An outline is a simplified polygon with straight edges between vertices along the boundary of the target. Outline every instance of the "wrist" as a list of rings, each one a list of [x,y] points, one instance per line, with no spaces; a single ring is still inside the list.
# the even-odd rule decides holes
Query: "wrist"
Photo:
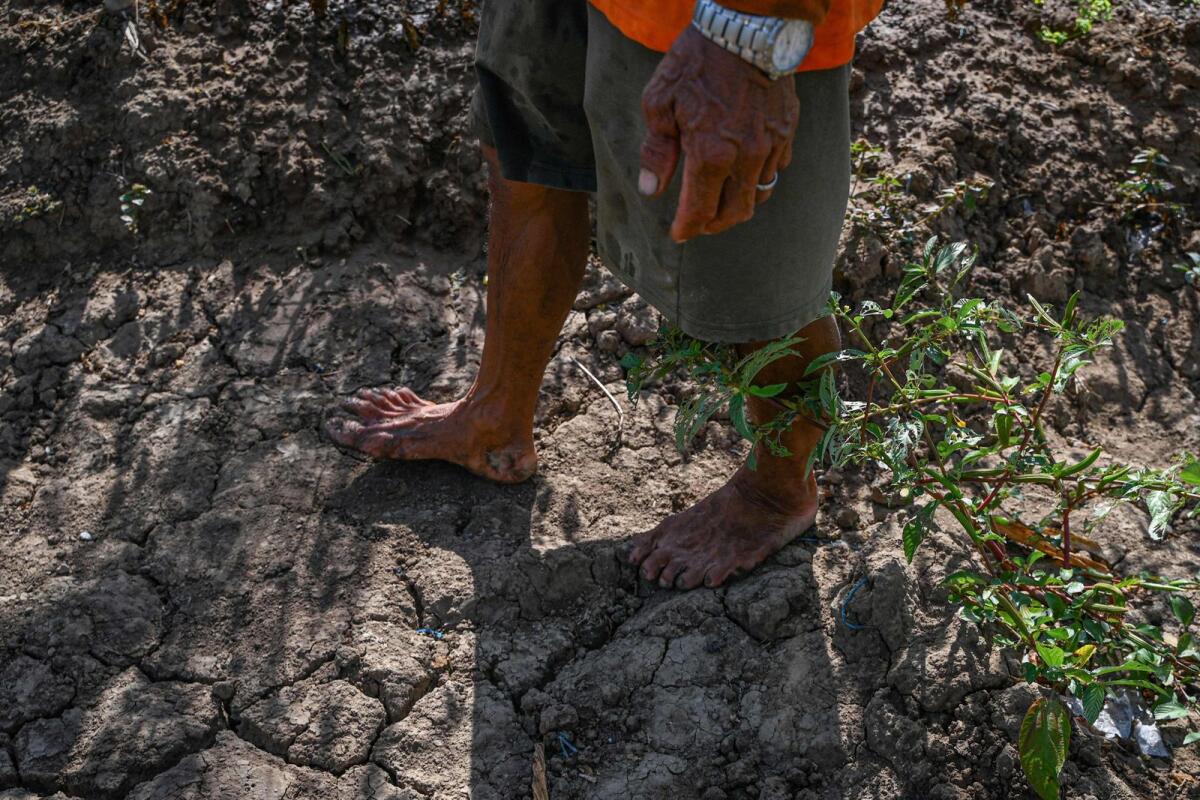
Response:
[[[697,0],[691,25],[705,38],[756,67],[773,80],[795,71],[808,53],[814,39],[813,24],[804,20],[755,15],[734,10],[716,0]]]

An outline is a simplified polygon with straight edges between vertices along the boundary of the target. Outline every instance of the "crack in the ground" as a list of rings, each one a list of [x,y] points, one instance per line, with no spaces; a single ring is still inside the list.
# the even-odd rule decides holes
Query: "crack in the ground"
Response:
[[[425,620],[424,600],[420,589],[417,583],[407,574],[407,570],[402,567],[396,567],[393,572],[402,582],[413,602],[417,626],[418,629],[427,627]]]

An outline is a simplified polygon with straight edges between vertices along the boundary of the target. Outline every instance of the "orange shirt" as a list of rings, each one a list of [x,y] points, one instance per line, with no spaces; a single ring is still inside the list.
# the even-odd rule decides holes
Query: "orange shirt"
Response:
[[[624,35],[655,51],[665,52],[691,21],[695,0],[590,0]],[[827,69],[847,64],[853,58],[855,37],[880,11],[884,0],[832,0],[824,20],[814,28],[815,40],[811,50],[800,67],[801,71]],[[739,7],[747,7],[748,3],[738,3]]]

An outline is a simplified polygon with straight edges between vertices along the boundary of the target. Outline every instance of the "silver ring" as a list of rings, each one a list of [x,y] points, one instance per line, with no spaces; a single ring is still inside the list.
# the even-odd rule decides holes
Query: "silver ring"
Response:
[[[769,182],[765,183],[766,184],[760,183],[756,184],[756,188],[760,191],[768,191],[774,188],[778,182],[780,173],[776,172]]]

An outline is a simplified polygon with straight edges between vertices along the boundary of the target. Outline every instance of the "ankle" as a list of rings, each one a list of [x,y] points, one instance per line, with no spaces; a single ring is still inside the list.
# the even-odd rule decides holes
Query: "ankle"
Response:
[[[803,463],[798,463],[791,459],[776,459],[785,462],[785,468],[780,470],[780,465],[764,465],[761,457],[756,470],[743,465],[730,480],[734,487],[745,499],[781,515],[796,516],[810,513],[817,502],[817,489],[814,474],[810,472],[806,477],[803,473]]]
[[[472,428],[475,434],[500,444],[532,442],[534,411],[526,405],[515,401],[510,395],[501,392],[481,390],[474,386],[459,402],[459,411],[463,416],[463,421]]]

